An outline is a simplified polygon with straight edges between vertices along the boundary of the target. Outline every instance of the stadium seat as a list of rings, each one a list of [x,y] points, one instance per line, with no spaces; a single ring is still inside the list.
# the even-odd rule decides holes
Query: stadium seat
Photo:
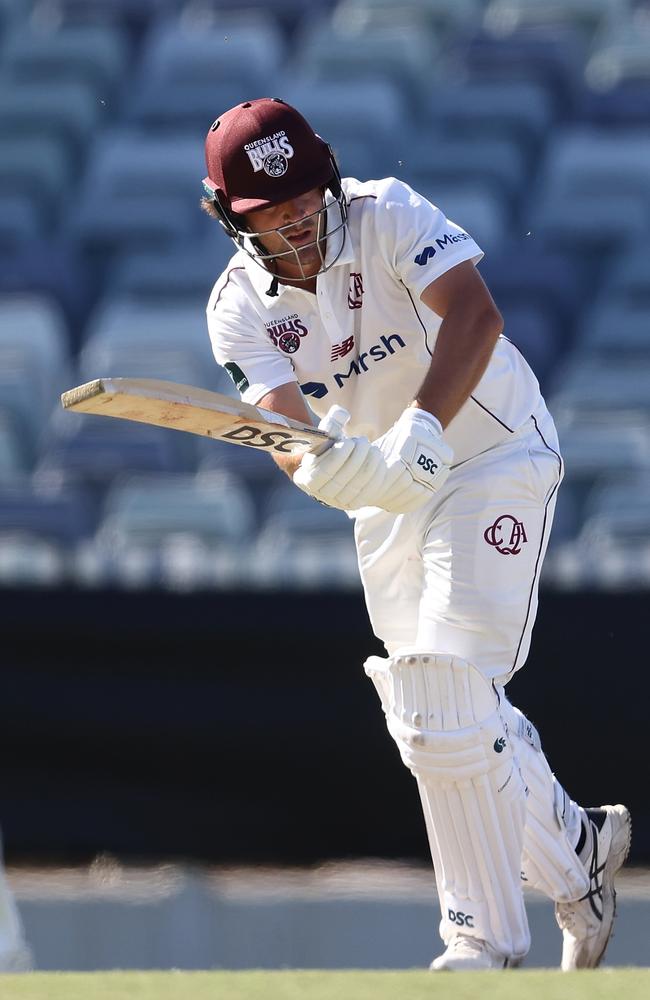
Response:
[[[389,80],[359,80],[354,83],[354,102],[350,101],[350,87],[348,83],[332,80],[325,86],[320,82],[291,76],[284,79],[281,89],[281,96],[300,110],[318,132],[335,148],[339,148],[350,138],[370,146],[377,156],[387,149],[398,149],[399,143],[412,126],[411,116],[399,88]]]
[[[91,299],[96,293],[96,280],[88,266],[88,260],[80,255],[64,240],[36,239],[12,248],[0,248],[0,295],[20,293],[45,295],[60,305],[66,318],[70,340],[70,348],[78,344]]]
[[[53,80],[58,84],[65,81],[84,82],[93,89],[97,100],[111,103],[126,76],[129,54],[125,37],[119,29],[108,25],[55,27],[50,30],[23,29],[10,33],[2,50],[2,64],[4,77],[14,83],[47,84]]]
[[[209,545],[244,542],[248,537],[255,521],[252,504],[245,488],[234,476],[225,472],[215,472],[198,476],[178,474],[165,476],[131,476],[115,484],[108,493],[102,523],[99,530],[102,537],[111,544],[154,546],[171,534],[183,534],[197,537]]]
[[[159,473],[192,472],[196,466],[198,452],[194,436],[134,422],[59,411],[50,423],[48,434],[34,470],[35,482],[46,484],[59,484],[63,486],[82,486],[99,501],[117,476],[134,473]]]
[[[124,110],[125,121],[134,123],[144,130],[160,135],[164,132],[194,132],[201,141],[214,120],[222,113],[251,96],[262,96],[249,85],[243,86],[241,81],[229,78],[216,84],[145,79],[140,81]]]
[[[615,412],[630,411],[647,412],[650,408],[650,394],[647,389],[650,384],[650,362],[622,361],[610,362],[605,365],[600,361],[576,356],[565,362],[553,379],[549,407],[558,420],[564,419],[573,414],[587,414],[591,411],[610,410]]]
[[[6,194],[0,192],[0,248],[6,249],[11,252],[17,247],[44,235],[44,221],[33,199],[24,193]]]
[[[397,6],[393,0],[339,0],[334,9],[332,19],[334,26],[343,30],[358,29],[365,30],[370,27],[394,26],[397,16],[416,24],[422,23],[443,42],[453,42],[458,34],[476,25],[480,16],[482,0],[405,0]]]
[[[254,583],[261,586],[289,584],[307,589],[332,586],[356,589],[359,585],[357,562],[351,522],[344,512],[321,505],[294,487],[287,479],[270,492],[264,513],[264,519],[256,542],[252,567]]]
[[[598,89],[585,85],[577,96],[576,116],[577,120],[599,127],[611,128],[632,127],[644,127],[650,119],[650,88],[647,80],[625,80],[604,90]]]
[[[460,40],[453,58],[454,72],[474,82],[493,81],[511,82],[528,81],[535,82],[547,89],[553,98],[556,112],[565,114],[573,108],[576,92],[581,85],[581,71],[586,59],[585,41],[572,26],[565,29],[556,28],[552,32],[518,31],[504,35],[486,31],[478,32],[469,37],[467,41]]]
[[[486,80],[479,82],[466,82],[452,87],[438,88],[428,96],[426,115],[432,126],[450,136],[454,135],[468,137],[476,142],[484,138],[501,138],[513,140],[531,157],[544,142],[555,118],[555,111],[548,90],[539,82],[522,80],[505,82],[497,80]]]
[[[57,395],[65,387],[59,380],[61,376],[49,380],[45,378],[43,368],[34,362],[31,352],[17,347],[0,346],[0,408],[11,414],[25,452],[32,463],[39,446],[51,411],[57,401]]]
[[[60,215],[74,175],[74,170],[68,147],[63,139],[45,135],[35,136],[15,137],[9,142],[3,142],[0,146],[0,189],[4,195],[18,195],[29,198],[33,203],[45,226],[51,227]]]
[[[607,202],[613,195],[626,196],[637,195],[650,200],[650,173],[646,166],[650,159],[650,137],[634,130],[618,130],[614,132],[582,126],[576,126],[553,133],[549,141],[538,179],[538,201],[575,196],[596,196]]]
[[[205,173],[202,138],[186,134],[158,136],[143,135],[120,127],[102,133],[94,143],[88,167],[83,179],[78,205],[71,215],[67,232],[85,246],[108,253],[131,248],[159,247],[190,239],[200,220],[199,200],[201,192],[200,182]]]
[[[208,334],[204,302],[174,304],[167,302],[152,304],[130,299],[110,299],[99,305],[88,325],[87,338],[79,355],[79,376],[82,381],[111,375],[162,378],[215,390],[232,389],[232,384],[227,375],[214,359]]]
[[[527,226],[538,240],[548,247],[581,256],[587,263],[591,259],[596,265],[627,249],[644,243],[650,234],[650,196],[624,188],[620,192],[612,190],[606,198],[596,191],[571,191],[546,183],[544,190],[530,205],[527,217]]]
[[[494,253],[488,253],[480,263],[479,268],[499,307],[504,310],[511,304],[517,307],[532,305],[552,312],[561,330],[563,350],[569,345],[575,317],[581,309],[584,298],[588,291],[589,274],[584,261],[579,255],[562,252],[557,248],[543,246],[534,233],[530,233],[522,226],[518,236],[508,241]]]
[[[458,185],[463,182],[469,186],[477,183],[489,188],[498,196],[506,200],[514,207],[522,195],[527,176],[526,157],[518,142],[504,138],[441,135],[425,130],[417,141],[405,142],[404,158],[410,170],[420,176],[429,177],[432,184]]]
[[[4,141],[11,142],[14,138],[46,136],[58,141],[62,139],[67,143],[72,158],[81,162],[92,133],[102,119],[104,109],[89,86],[82,81],[59,81],[51,79],[37,83],[24,83],[0,89],[0,128]]]
[[[22,440],[16,428],[16,423],[12,416],[11,412],[0,408],[0,482],[7,483],[14,479],[23,478],[28,469],[31,457],[27,454]]]
[[[567,422],[558,428],[561,449],[565,464],[565,479],[570,482],[583,482],[591,487],[605,477],[617,478],[631,473],[650,472],[650,417],[642,418],[632,415],[601,412]],[[603,463],[603,454],[607,454],[607,462]]]
[[[511,32],[525,29],[553,31],[566,26],[577,30],[584,34],[587,40],[591,40],[599,31],[609,27],[627,14],[627,0],[561,0],[554,2],[535,0],[489,0],[484,15],[484,26],[496,34],[506,35]]]
[[[338,80],[346,82],[352,89],[359,79],[376,79],[389,80],[400,87],[409,106],[420,111],[431,87],[435,85],[441,70],[440,53],[432,32],[424,32],[417,26],[400,25],[395,28],[373,28],[366,30],[338,30],[325,18],[308,25],[298,38],[295,47],[295,60],[291,68],[302,77],[322,81]]]
[[[504,321],[504,335],[513,342],[532,368],[544,391],[547,380],[555,365],[561,350],[561,330],[555,322],[552,314],[549,310],[532,303],[523,304],[510,302],[502,305],[501,310]]]
[[[255,507],[256,515],[259,522],[268,511],[269,499],[275,489],[283,483],[284,475],[268,454],[260,454],[256,448],[241,446],[235,446],[216,440],[197,438],[198,449],[200,455],[199,472],[225,471],[233,474],[246,485]]]
[[[259,10],[255,12],[223,14],[215,24],[197,24],[194,28],[187,20],[170,17],[156,22],[144,41],[136,87],[153,81],[162,85],[200,85],[208,89],[227,83],[232,85],[236,80],[242,87],[242,100],[264,94],[268,88],[268,81],[278,74],[284,59],[284,40],[281,31],[269,13]]]
[[[650,361],[650,300],[643,304],[635,305],[628,303],[623,299],[610,294],[602,299],[590,309],[586,310],[582,317],[574,349],[587,357],[602,358],[604,363],[614,360],[641,360]]]
[[[631,306],[650,304],[650,258],[643,249],[635,246],[627,252],[622,252],[615,257],[607,271],[603,276],[602,291],[604,295],[611,295]]]
[[[605,93],[624,82],[648,82],[650,78],[650,26],[644,17],[632,17],[628,16],[619,21],[615,28],[602,33],[600,44],[595,45],[585,68],[585,79],[588,86],[594,90]]]
[[[219,228],[214,237],[198,245],[193,240],[188,246],[172,247],[166,252],[154,251],[126,251],[116,259],[112,271],[107,275],[105,288],[109,295],[150,301],[175,300],[180,303],[183,299],[197,303],[206,303],[214,282],[226,266],[236,248]],[[205,218],[206,229],[218,226]]]
[[[70,489],[62,490],[34,489],[27,480],[13,484],[4,483],[0,488],[0,535],[20,534],[65,544],[73,544],[80,538],[89,536],[95,528],[95,510],[83,491]]]
[[[59,374],[68,362],[69,356],[68,332],[61,309],[51,298],[37,293],[8,295],[0,293],[0,348],[13,347],[28,351],[32,354],[34,363],[42,368],[44,375],[50,378]]]

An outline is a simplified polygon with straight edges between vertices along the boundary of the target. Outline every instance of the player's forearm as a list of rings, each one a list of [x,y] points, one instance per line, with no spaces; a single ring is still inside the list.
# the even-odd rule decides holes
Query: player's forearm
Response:
[[[443,427],[447,426],[469,397],[487,368],[497,340],[503,328],[503,321],[497,309],[490,306],[477,310],[470,304],[459,303],[449,310],[442,322],[430,366],[413,403],[434,414]]]

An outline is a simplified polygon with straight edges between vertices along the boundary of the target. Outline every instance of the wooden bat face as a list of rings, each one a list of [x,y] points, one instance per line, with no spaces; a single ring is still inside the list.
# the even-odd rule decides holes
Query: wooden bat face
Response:
[[[104,378],[94,380],[64,392],[61,397],[63,408],[80,412],[110,416],[189,432],[239,445],[282,454],[302,454],[308,451],[318,453],[330,446],[334,438],[316,428],[275,413],[209,390],[155,379],[125,378]]]

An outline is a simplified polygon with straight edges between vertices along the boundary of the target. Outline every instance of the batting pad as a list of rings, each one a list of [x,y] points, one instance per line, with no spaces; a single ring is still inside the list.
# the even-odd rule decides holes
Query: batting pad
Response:
[[[405,764],[417,779],[441,903],[442,919],[439,933],[447,944],[458,932],[485,940],[506,958],[519,958],[528,953],[530,938],[520,878],[526,806],[525,787],[500,715],[497,695],[489,681],[471,664],[453,655],[416,651],[398,651],[389,659],[370,657],[364,668],[374,683],[382,703],[389,730]]]
[[[502,697],[501,710],[528,791],[526,820],[522,861],[522,878],[526,884],[541,891],[557,903],[580,899],[589,890],[589,878],[573,847],[579,834],[580,824],[579,810],[555,777],[542,750],[541,741],[536,729],[522,713]]]

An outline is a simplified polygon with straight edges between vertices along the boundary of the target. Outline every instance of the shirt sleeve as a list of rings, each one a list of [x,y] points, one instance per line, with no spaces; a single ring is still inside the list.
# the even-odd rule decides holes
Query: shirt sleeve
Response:
[[[403,182],[392,178],[377,206],[384,209],[378,213],[380,229],[378,234],[379,240],[391,265],[400,278],[417,299],[430,283],[456,265],[470,259],[476,264],[483,256],[482,250],[465,230],[447,218],[442,210],[434,205]]]
[[[215,359],[229,374],[244,401],[255,404],[270,391],[285,383],[298,382],[290,359],[276,348],[266,334],[258,317],[245,301],[238,301],[242,293],[224,293],[224,289],[217,286],[207,306],[208,330]]]

